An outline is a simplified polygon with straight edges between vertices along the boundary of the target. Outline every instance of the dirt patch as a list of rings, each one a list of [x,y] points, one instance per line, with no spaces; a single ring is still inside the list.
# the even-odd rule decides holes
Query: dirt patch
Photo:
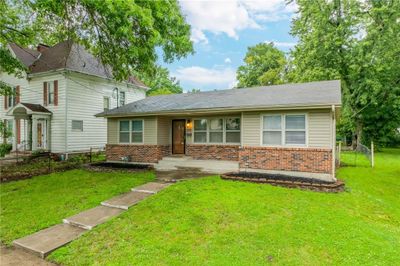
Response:
[[[42,259],[30,253],[23,251],[23,250],[12,247],[6,247],[2,244],[0,247],[0,265],[5,266],[16,266],[14,265],[23,266],[53,266],[58,265]]]
[[[251,182],[258,183],[267,183],[273,185],[286,187],[293,188],[297,188],[315,191],[326,192],[340,192],[344,191],[344,182],[340,180],[334,182],[296,176],[276,174],[272,174],[249,172],[236,172],[234,173],[228,173],[220,176],[222,179],[231,180]]]
[[[142,164],[131,164],[127,163],[109,162],[99,162],[97,163],[87,164],[86,163],[85,168],[91,171],[103,172],[124,171],[133,172],[146,170],[150,170],[154,169],[152,165]]]

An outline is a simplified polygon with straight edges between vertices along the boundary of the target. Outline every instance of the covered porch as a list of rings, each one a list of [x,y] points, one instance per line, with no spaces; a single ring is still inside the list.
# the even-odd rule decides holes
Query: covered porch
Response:
[[[12,117],[13,123],[13,136],[12,151],[27,151],[50,150],[51,115],[52,115],[51,111],[39,104],[23,103],[19,103],[8,111],[6,116]]]

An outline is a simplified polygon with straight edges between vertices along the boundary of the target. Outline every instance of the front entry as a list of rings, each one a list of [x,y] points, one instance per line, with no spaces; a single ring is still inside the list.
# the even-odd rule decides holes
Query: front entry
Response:
[[[45,149],[46,147],[45,137],[46,133],[46,124],[44,120],[39,120],[37,123],[37,148],[40,149]]]
[[[185,125],[186,121],[184,120],[173,120],[172,123],[172,153],[175,154],[185,154]]]

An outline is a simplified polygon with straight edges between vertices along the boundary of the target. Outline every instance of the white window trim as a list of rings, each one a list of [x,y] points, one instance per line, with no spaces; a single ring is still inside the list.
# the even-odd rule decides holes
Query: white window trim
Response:
[[[308,138],[309,134],[308,121],[308,113],[304,113],[296,112],[293,113],[289,112],[284,112],[282,113],[262,113],[260,116],[260,146],[267,147],[290,147],[294,148],[303,147],[309,147]],[[286,116],[288,115],[304,115],[305,117],[305,144],[285,144],[286,126],[285,127]],[[278,131],[282,132],[281,137],[281,145],[271,145],[263,144],[263,140],[264,124],[263,118],[267,116],[276,116],[278,115],[282,116],[281,117],[281,130],[265,130],[268,131]],[[304,131],[302,130],[287,130],[290,131]]]
[[[103,110],[110,110],[111,108],[111,100],[109,96],[103,96]],[[107,100],[108,106],[108,108],[105,108],[104,106],[105,100]]]
[[[145,119],[120,119],[122,120],[118,120],[118,143],[124,145],[142,145],[144,144],[145,136],[144,131],[145,133],[144,125],[145,127],[144,120]],[[132,131],[132,121],[141,121],[142,123],[142,142],[132,142],[132,133],[135,132],[141,132],[139,131]],[[129,122],[129,131],[124,131],[122,131],[126,133],[127,132],[129,133],[129,142],[121,142],[120,139],[120,132],[121,134],[120,127],[120,123],[123,122],[127,122],[125,121]]]
[[[192,144],[196,144],[217,145],[238,145],[240,146],[242,142],[242,119],[241,115],[236,115],[238,116],[226,116],[204,117],[200,117],[192,118],[193,124],[193,131]],[[222,131],[223,135],[223,141],[221,142],[210,142],[209,136],[210,132],[222,132],[220,131],[211,131],[210,129],[210,125],[209,121],[212,119],[222,119],[223,121],[223,127]],[[226,130],[226,119],[230,119],[228,118],[239,118],[240,120],[240,129],[238,130]],[[240,134],[240,142],[226,142],[226,132],[239,132]],[[194,123],[195,120],[201,120],[206,118],[207,122],[207,129],[205,130],[195,130]],[[194,139],[195,132],[205,132],[206,134],[206,142],[195,142]]]
[[[7,102],[7,109],[13,108],[17,104],[16,101],[17,96],[16,93],[17,90],[16,87],[12,87],[12,94],[7,96],[6,98]]]
[[[84,130],[84,122],[85,121],[81,120],[72,119],[71,122],[71,131],[76,132],[83,132]],[[80,129],[74,129],[73,126],[72,127],[74,121],[77,122],[82,122],[82,130]]]

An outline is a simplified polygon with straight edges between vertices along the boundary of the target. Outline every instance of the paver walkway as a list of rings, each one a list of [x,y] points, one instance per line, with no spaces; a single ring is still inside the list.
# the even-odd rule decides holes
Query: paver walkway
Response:
[[[170,183],[151,182],[132,189],[132,191],[115,197],[101,203],[101,205],[91,209],[82,212],[73,216],[63,219],[63,224],[59,224],[45,229],[31,235],[18,239],[13,242],[13,245],[44,258],[53,251],[63,246],[77,238],[85,232],[106,221],[118,215],[126,210],[130,207],[144,199],[156,193],[170,185]]]

